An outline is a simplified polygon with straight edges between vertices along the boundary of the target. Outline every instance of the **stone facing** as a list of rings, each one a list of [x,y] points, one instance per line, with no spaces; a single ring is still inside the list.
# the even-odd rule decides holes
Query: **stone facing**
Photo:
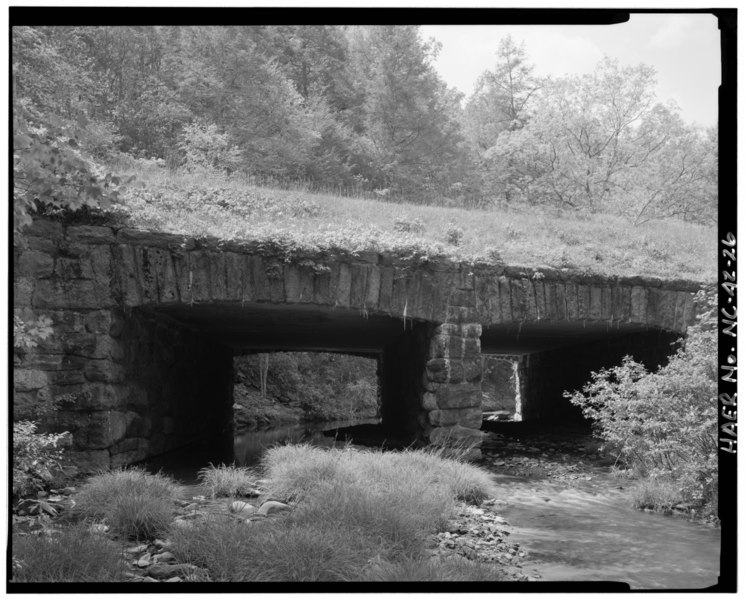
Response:
[[[140,375],[132,370],[134,348],[124,342],[132,308],[151,305],[222,303],[238,305],[265,302],[316,305],[357,310],[364,314],[379,314],[435,324],[426,344],[420,399],[422,436],[437,444],[449,439],[468,444],[478,443],[481,376],[480,341],[482,326],[509,321],[582,321],[632,322],[682,333],[694,319],[693,295],[699,286],[685,281],[667,282],[652,279],[585,276],[550,270],[531,270],[475,264],[457,264],[436,260],[426,264],[376,254],[352,255],[300,256],[286,262],[258,243],[243,244],[100,226],[68,225],[40,218],[27,230],[27,247],[14,250],[14,314],[27,321],[45,315],[52,319],[55,334],[14,366],[14,409],[19,417],[43,397],[70,397],[72,406],[61,419],[76,427],[75,448],[97,454],[92,458],[122,463],[171,444],[160,439],[174,433],[167,413],[154,423],[141,426],[143,395],[131,381]],[[187,341],[179,347],[189,357]],[[139,430],[142,437],[126,431]]]

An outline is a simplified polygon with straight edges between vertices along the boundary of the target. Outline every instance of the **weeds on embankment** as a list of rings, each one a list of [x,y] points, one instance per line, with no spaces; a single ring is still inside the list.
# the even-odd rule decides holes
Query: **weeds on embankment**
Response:
[[[266,243],[286,253],[375,252],[414,257],[424,260],[441,257],[457,261],[479,261],[531,268],[552,268],[614,276],[646,276],[711,281],[716,270],[715,228],[672,219],[635,225],[622,217],[603,213],[566,213],[538,207],[470,209],[385,202],[292,190],[284,190],[258,187],[236,177],[228,178],[213,174],[196,175],[155,168],[134,171],[143,187],[132,187],[122,194],[123,209],[131,226],[199,237],[204,236]]]

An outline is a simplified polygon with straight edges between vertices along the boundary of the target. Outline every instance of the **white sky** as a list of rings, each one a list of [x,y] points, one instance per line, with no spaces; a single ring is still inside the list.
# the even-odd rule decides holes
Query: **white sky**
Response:
[[[618,59],[623,64],[636,65],[643,62],[656,68],[658,81],[657,94],[660,101],[673,100],[680,106],[683,120],[709,126],[717,123],[718,115],[717,97],[720,81],[720,34],[715,16],[703,14],[632,14],[628,23],[608,26],[562,26],[558,25],[514,26],[481,25],[421,26],[423,39],[434,37],[444,45],[434,66],[445,81],[468,96],[472,93],[476,80],[482,72],[493,67],[499,40],[510,34],[517,43],[524,42],[529,62],[534,65],[536,74],[558,76],[591,72],[605,54]]]

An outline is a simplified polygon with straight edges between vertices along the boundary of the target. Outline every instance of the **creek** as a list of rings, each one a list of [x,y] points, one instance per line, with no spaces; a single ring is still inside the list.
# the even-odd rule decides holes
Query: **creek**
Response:
[[[501,514],[511,526],[511,541],[520,544],[527,557],[522,562],[522,570],[531,580],[554,581],[618,581],[628,583],[632,589],[702,589],[717,583],[720,557],[720,529],[690,521],[683,517],[641,511],[632,507],[625,481],[612,475],[609,465],[599,460],[595,445],[586,431],[571,430],[559,436],[548,430],[522,427],[522,423],[494,425],[485,424],[494,431],[488,433],[479,465],[493,473],[501,490],[497,503],[502,507]],[[353,425],[374,424],[375,420],[352,422],[305,423],[266,430],[241,431],[218,450],[214,444],[150,461],[150,468],[161,469],[186,484],[196,484],[198,469],[208,464],[235,461],[238,465],[256,466],[266,449],[276,444],[307,442],[321,447],[345,444],[343,439],[336,440],[332,431]]]

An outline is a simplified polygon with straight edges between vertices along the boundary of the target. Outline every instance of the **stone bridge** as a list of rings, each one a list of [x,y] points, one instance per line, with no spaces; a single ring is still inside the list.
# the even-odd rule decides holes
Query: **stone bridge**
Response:
[[[52,319],[55,335],[14,361],[14,416],[22,419],[46,399],[64,400],[51,426],[72,432],[74,453],[83,467],[129,464],[228,430],[232,425],[232,356],[255,351],[314,350],[366,354],[378,358],[382,422],[391,430],[423,443],[480,445],[482,353],[522,355],[524,417],[557,417],[570,407],[559,396],[562,390],[582,386],[591,370],[618,362],[627,353],[654,367],[671,353],[671,344],[694,319],[693,293],[699,288],[691,282],[591,276],[571,272],[411,259],[374,254],[286,255],[267,244],[226,242],[103,226],[66,225],[52,220],[37,220],[28,231],[28,246],[14,252],[14,312],[26,321],[44,315]]]

